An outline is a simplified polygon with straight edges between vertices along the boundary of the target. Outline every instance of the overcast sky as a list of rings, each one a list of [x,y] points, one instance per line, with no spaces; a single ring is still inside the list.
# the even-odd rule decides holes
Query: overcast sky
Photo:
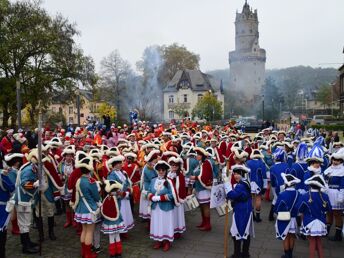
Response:
[[[216,69],[228,68],[228,52],[234,49],[235,35],[234,21],[237,9],[241,12],[245,0],[43,0],[43,6],[52,14],[61,13],[71,21],[76,23],[81,35],[77,40],[87,55],[91,55],[95,61],[97,69],[102,58],[106,56],[113,50],[118,49],[122,57],[128,60],[133,66],[141,58],[144,48],[151,45],[169,44],[176,42],[184,45],[190,50],[200,55],[201,70],[206,71]],[[325,63],[343,63],[344,29],[344,0],[247,0],[251,7],[258,9],[260,36],[260,46],[267,50],[267,68],[280,68],[298,65],[309,65],[315,67],[338,67],[339,64],[319,65]]]

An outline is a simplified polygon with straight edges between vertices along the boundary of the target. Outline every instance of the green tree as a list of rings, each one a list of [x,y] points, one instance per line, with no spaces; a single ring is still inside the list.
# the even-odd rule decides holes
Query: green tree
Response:
[[[319,89],[316,96],[317,101],[318,101],[325,107],[330,107],[332,102],[332,89],[330,85],[321,85]]]
[[[92,59],[84,56],[82,50],[77,47],[74,41],[74,37],[78,35],[75,25],[70,23],[67,19],[59,15],[52,17],[40,6],[40,2],[34,1],[19,1],[10,4],[4,12],[1,12],[0,41],[0,76],[10,79],[15,79],[16,85],[21,86],[22,104],[23,108],[29,103],[31,104],[30,113],[31,123],[35,125],[35,113],[37,113],[38,102],[42,100],[44,107],[47,107],[53,95],[67,91],[72,97],[78,82],[84,83],[88,80],[91,84],[94,79],[94,65],[92,69]],[[15,117],[13,106],[8,108],[12,112],[11,117]],[[10,103],[16,103],[15,97]],[[3,108],[5,107],[4,103],[0,103]]]
[[[196,105],[192,111],[192,116],[193,118],[197,117],[201,119],[205,119],[208,121],[213,121],[221,119],[223,114],[223,110],[222,103],[219,101],[217,99],[211,92],[207,92],[197,103]]]

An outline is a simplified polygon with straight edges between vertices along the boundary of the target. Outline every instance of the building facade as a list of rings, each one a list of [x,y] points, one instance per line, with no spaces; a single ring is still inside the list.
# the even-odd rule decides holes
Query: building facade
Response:
[[[101,118],[98,112],[98,110],[101,104],[106,103],[105,101],[94,100],[93,95],[90,91],[84,90],[80,90],[79,94],[80,98],[80,124],[83,125],[87,124],[91,121],[101,121]],[[62,101],[58,98],[53,100],[52,104],[49,107],[49,111],[56,113],[62,113],[66,119],[67,124],[77,124],[78,120],[78,112],[77,102],[75,101],[66,102]]]
[[[240,91],[244,93],[247,101],[251,101],[261,94],[261,88],[265,81],[265,74],[266,52],[264,49],[260,48],[259,43],[258,15],[257,10],[252,10],[246,0],[241,13],[236,12],[235,29],[235,50],[230,52],[229,53],[230,77],[229,90],[234,91]]]
[[[340,115],[343,116],[344,114],[344,65],[343,65],[338,69],[339,71],[339,101]]]
[[[198,70],[189,70],[185,69],[177,72],[172,79],[164,89],[163,92],[164,110],[163,117],[164,121],[179,120],[185,118],[190,117],[193,109],[197,103],[206,93],[211,93],[221,102],[223,108],[224,102],[224,98],[223,89],[221,83],[213,78],[212,76],[204,73]],[[183,115],[177,115],[178,111],[182,110]]]

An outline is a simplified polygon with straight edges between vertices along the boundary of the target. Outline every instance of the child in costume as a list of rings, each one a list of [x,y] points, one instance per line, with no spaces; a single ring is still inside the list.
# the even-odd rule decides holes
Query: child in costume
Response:
[[[177,157],[172,157],[168,159],[169,166],[170,164],[171,170],[167,176],[173,183],[174,189],[176,193],[176,196],[174,196],[174,201],[175,205],[174,212],[174,236],[176,239],[180,238],[182,233],[186,232],[184,204],[183,204],[186,197],[186,193],[185,178],[183,168],[182,170],[183,165],[183,161],[180,157],[176,158]]]
[[[158,177],[154,178],[151,182],[148,193],[148,198],[151,203],[151,215],[150,234],[150,238],[155,241],[156,241],[153,247],[154,249],[158,249],[162,246],[164,252],[170,249],[171,242],[173,242],[174,238],[174,197],[173,197],[175,193],[173,188],[173,184],[171,180],[167,178],[167,174],[170,169],[170,167],[167,162],[160,160],[154,167],[158,174]]]
[[[91,177],[91,173],[93,170],[93,162],[91,157],[85,157],[76,164],[76,168],[80,168],[82,175],[76,182],[75,191],[75,202],[73,208],[75,212],[75,216],[74,217],[75,221],[82,224],[82,232],[80,237],[81,247],[81,253],[82,257],[87,258],[96,258],[98,254],[92,253],[91,248],[93,240],[93,236],[95,225],[100,219],[99,209],[100,203],[100,193],[99,195],[100,188],[95,179]]]
[[[249,181],[245,178],[250,169],[244,165],[233,165],[229,177],[222,175],[223,177],[224,185],[227,198],[231,201],[233,209],[233,216],[232,225],[230,231],[233,239],[234,245],[234,254],[230,257],[235,258],[250,258],[249,250],[250,242],[250,237],[254,236],[253,221],[252,202],[251,193],[251,189]],[[236,183],[232,186],[230,180],[232,172]],[[241,250],[241,244],[243,241],[243,246]]]
[[[291,258],[292,256],[295,240],[295,235],[297,231],[297,223],[296,216],[297,218],[298,209],[297,204],[301,195],[295,188],[296,185],[302,181],[291,174],[282,173],[281,175],[284,181],[285,186],[285,190],[278,197],[275,206],[274,210],[277,215],[277,219],[275,225],[276,234],[276,238],[283,241],[284,254],[283,258]]]
[[[328,185],[328,189],[327,191],[331,204],[332,208],[332,212],[327,212],[327,230],[329,234],[329,232],[334,219],[335,219],[336,232],[334,237],[329,237],[329,240],[334,241],[342,241],[342,237],[343,219],[342,217],[344,208],[344,168],[343,164],[344,158],[344,148],[339,151],[331,155],[331,166],[323,172]]]
[[[332,211],[331,204],[327,194],[323,192],[327,187],[323,176],[319,174],[315,174],[315,175],[306,180],[305,184],[310,187],[309,192],[301,196],[300,201],[298,205],[298,212],[303,215],[302,220],[302,225],[301,230],[304,235],[308,236],[309,244],[309,258],[315,258],[315,252],[317,252],[319,257],[322,258],[324,257],[323,249],[321,239],[321,237],[327,235],[326,220],[326,213]]]

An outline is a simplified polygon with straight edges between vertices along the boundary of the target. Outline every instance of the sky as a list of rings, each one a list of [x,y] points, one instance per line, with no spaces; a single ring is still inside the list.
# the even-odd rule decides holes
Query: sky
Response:
[[[168,45],[176,42],[185,46],[191,51],[200,55],[200,67],[202,71],[228,68],[228,52],[235,49],[235,29],[234,22],[237,9],[241,12],[245,0],[43,0],[43,5],[52,16],[60,13],[76,25],[81,34],[75,41],[84,49],[85,54],[94,58],[97,69],[99,69],[101,60],[115,49],[135,68],[135,63],[140,59],[145,48],[152,45]],[[344,44],[344,14],[344,0],[247,0],[251,7],[258,10],[260,37],[260,46],[267,51],[267,59],[266,68],[271,69],[302,65],[317,67],[339,67],[344,60],[343,48]]]

